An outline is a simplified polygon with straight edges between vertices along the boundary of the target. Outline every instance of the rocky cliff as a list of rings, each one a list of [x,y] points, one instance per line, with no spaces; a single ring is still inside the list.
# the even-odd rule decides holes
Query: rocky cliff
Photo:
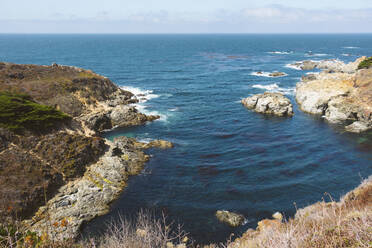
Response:
[[[138,112],[131,104],[138,101],[132,93],[121,89],[108,79],[90,71],[74,67],[57,65],[47,66],[0,63],[0,212],[0,222],[7,223],[22,222],[26,228],[53,239],[77,238],[81,224],[107,212],[109,204],[117,197],[124,188],[128,177],[139,173],[148,158],[142,150],[153,146],[172,147],[166,142],[155,142],[145,144],[123,137],[113,142],[103,139],[99,134],[104,130],[118,126],[123,127],[142,124],[160,118],[156,116],[148,116]]]
[[[352,63],[344,64],[338,61],[333,62],[329,61],[317,64],[318,68],[327,68],[319,74],[313,74],[303,78],[303,81],[297,84],[296,91],[296,99],[301,109],[306,112],[323,116],[327,120],[332,123],[341,123],[345,125],[347,131],[356,132],[362,132],[372,128],[372,68],[362,69],[358,69],[358,65],[367,58],[363,57]],[[321,65],[324,67],[318,67]]]

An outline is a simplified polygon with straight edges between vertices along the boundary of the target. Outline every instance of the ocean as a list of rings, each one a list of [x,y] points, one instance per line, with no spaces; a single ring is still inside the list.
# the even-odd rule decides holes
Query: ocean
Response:
[[[137,138],[145,142],[155,139],[162,139],[174,142],[175,148],[168,150],[151,149],[146,152],[152,156],[143,173],[129,180],[129,185],[118,200],[113,203],[110,213],[94,220],[83,229],[84,233],[99,233],[105,230],[105,223],[121,215],[130,216],[142,209],[150,209],[156,214],[164,212],[170,221],[183,224],[185,231],[199,243],[217,242],[226,240],[233,233],[237,235],[249,228],[255,228],[259,220],[270,217],[277,210],[290,217],[300,208],[321,200],[337,199],[358,185],[365,178],[372,174],[372,132],[361,134],[346,133],[341,126],[329,124],[320,117],[309,115],[299,110],[294,98],[296,82],[306,73],[288,65],[296,61],[309,60],[338,59],[349,62],[363,55],[372,56],[372,34],[304,35],[221,35],[66,35],[13,35],[1,34],[0,39],[0,61],[49,65],[53,63],[76,66],[92,70],[109,78],[117,84],[143,98],[137,105],[138,109],[147,114],[159,114],[161,119],[142,126],[114,130],[103,134],[110,139],[123,135]],[[283,118],[260,115],[244,108],[240,102],[242,98],[267,91],[280,91],[292,100],[295,114],[293,118]],[[231,228],[217,221],[215,214],[216,210],[228,210],[242,213],[246,218],[246,223],[238,228]],[[274,78],[267,74],[274,71],[285,72],[286,76]]]

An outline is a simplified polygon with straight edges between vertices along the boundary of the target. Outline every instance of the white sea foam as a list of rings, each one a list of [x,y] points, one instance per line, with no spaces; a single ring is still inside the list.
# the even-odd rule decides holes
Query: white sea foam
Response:
[[[308,54],[305,56],[314,57],[322,57],[330,55],[328,54],[320,53],[317,53],[313,54]]]
[[[291,64],[286,64],[285,67],[288,68],[296,70],[301,70],[300,66],[299,65]]]
[[[153,93],[153,90],[144,90],[136,87],[128,86],[121,86],[122,89],[130,92],[134,94],[135,96],[139,101],[138,103],[131,105],[135,106],[138,111],[144,114],[149,115],[159,115],[160,117],[158,120],[167,122],[167,115],[164,114],[157,111],[152,111],[148,110],[146,105],[144,103],[152,99],[157,98],[160,96],[158,95]]]
[[[342,54],[342,56],[351,56],[351,54],[347,54],[346,53]]]
[[[351,46],[342,47],[345,49],[357,49],[361,47],[359,47]]]
[[[275,77],[270,75],[270,74],[274,72],[265,72],[261,71],[263,72],[252,72],[250,75],[262,77]],[[283,77],[288,75],[286,74],[285,74],[281,76],[275,76],[278,77]]]
[[[286,55],[291,54],[294,52],[292,51],[287,52],[289,51],[270,51],[272,52],[267,52],[267,53],[271,54]]]
[[[147,144],[151,142],[152,141],[154,140],[150,138],[142,138],[138,139],[139,142],[146,143]]]
[[[252,88],[256,88],[265,90],[271,92],[280,92],[284,94],[291,95],[293,95],[295,90],[295,88],[280,88],[278,84],[274,83],[275,84],[263,85],[260,84],[252,85]]]
[[[159,97],[159,95],[155,94],[153,94],[153,90],[144,90],[136,87],[128,86],[121,86],[122,89],[130,92],[134,94],[141,104],[142,103],[146,102],[149,100]]]
[[[152,110],[152,111],[147,109],[147,105],[146,107],[143,103],[132,104],[135,106],[138,111],[144,114],[149,115],[157,115],[161,117],[157,120],[167,122],[168,118],[169,117],[165,114],[161,113],[157,111]]]
[[[177,107],[169,109],[169,111],[174,112],[178,111],[179,109],[180,108]]]
[[[310,75],[313,74],[317,75],[321,73],[319,72],[307,72],[306,75]]]

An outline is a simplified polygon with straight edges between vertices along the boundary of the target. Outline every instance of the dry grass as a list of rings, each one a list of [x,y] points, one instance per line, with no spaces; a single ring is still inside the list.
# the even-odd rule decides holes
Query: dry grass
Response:
[[[240,238],[228,246],[231,248],[252,248],[256,247],[279,248],[320,248],[343,247],[372,247],[372,176],[361,184],[358,188],[344,196],[339,203],[334,201],[328,202],[322,201],[297,211],[296,217],[278,225],[269,225],[259,230],[249,230]],[[268,223],[274,223],[276,220],[269,220]]]
[[[181,226],[176,227],[176,231],[172,231],[174,224],[172,223],[168,224],[165,215],[160,219],[156,219],[151,213],[144,211],[140,211],[134,221],[133,221],[120,217],[117,223],[110,224],[107,231],[99,241],[90,241],[90,247],[115,248],[166,248],[179,245],[182,247],[186,247],[186,243],[190,243],[189,239],[186,237],[186,233],[182,230]]]

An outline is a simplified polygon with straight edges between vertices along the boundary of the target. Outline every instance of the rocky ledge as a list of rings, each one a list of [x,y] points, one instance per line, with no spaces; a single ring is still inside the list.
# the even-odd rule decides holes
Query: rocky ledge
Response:
[[[102,131],[118,126],[123,127],[142,124],[160,117],[141,114],[132,104],[139,101],[132,93],[121,89],[108,79],[91,71],[69,66],[62,66],[55,64],[51,66],[23,65],[8,63],[0,63],[0,223],[4,224],[8,223],[21,222],[26,229],[34,231],[51,239],[60,239],[77,238],[81,224],[107,212],[110,203],[116,199],[125,186],[129,176],[139,174],[149,157],[142,150],[153,147],[170,148],[172,144],[166,141],[153,141],[147,144],[138,142],[134,139],[123,137],[116,139],[113,143],[99,136]]]
[[[24,221],[24,223],[28,230],[35,231],[41,235],[46,234],[54,240],[77,239],[82,224],[98,216],[108,213],[110,203],[118,197],[125,187],[129,176],[136,175],[141,172],[145,163],[150,158],[142,150],[146,148],[157,147],[162,143],[167,144],[166,147],[171,147],[171,143],[163,141],[158,141],[147,144],[139,142],[132,138],[120,137],[111,142],[106,140],[107,149],[97,162],[89,166],[83,176],[75,180],[70,182],[59,189],[57,194],[35,213],[32,219]]]
[[[339,123],[344,124],[347,131],[354,132],[362,132],[372,128],[372,69],[358,69],[358,65],[366,58],[364,57],[350,63],[339,67],[348,67],[347,72],[340,71],[336,72],[327,70],[322,71],[320,74],[313,74],[303,78],[303,81],[297,84],[296,91],[296,99],[299,105],[302,110],[309,113],[323,116],[327,120],[332,123]],[[352,70],[348,66],[353,65]]]
[[[271,114],[279,116],[293,116],[293,108],[291,103],[289,99],[280,93],[274,93],[266,92],[263,94],[259,94],[246,98],[241,101],[244,106],[255,111],[256,112],[266,114]]]

